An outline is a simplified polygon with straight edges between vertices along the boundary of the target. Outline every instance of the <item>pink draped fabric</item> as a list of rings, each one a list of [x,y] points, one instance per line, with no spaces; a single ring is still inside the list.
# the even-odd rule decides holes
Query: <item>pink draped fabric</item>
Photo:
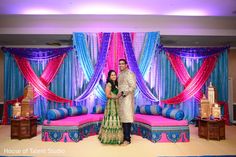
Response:
[[[191,81],[192,80],[180,57],[169,53],[167,53],[167,56],[175,72],[181,83],[182,84],[183,84],[185,88],[186,88]],[[200,89],[194,96],[198,101],[200,101],[203,95],[203,94]]]
[[[116,46],[117,46],[116,43],[117,39],[116,37],[116,33],[112,33],[111,37],[112,37],[110,42],[109,53],[108,51],[107,65],[108,65],[107,68],[108,68],[106,73],[105,73],[107,76],[108,71],[112,69],[115,70],[114,62],[115,62]]]
[[[54,93],[50,91],[47,87],[48,82],[51,81],[53,76],[55,76],[56,73],[52,71],[54,71],[58,70],[58,60],[55,59],[55,60],[50,61],[49,65],[48,66],[47,65],[48,69],[46,69],[42,75],[42,77],[40,78],[36,75],[31,67],[29,62],[24,58],[21,58],[17,56],[14,56],[15,59],[19,68],[23,75],[27,80],[27,81],[31,83],[34,88],[35,91],[40,95],[41,95],[47,99],[55,102],[66,103],[72,103],[72,101],[58,96]],[[61,64],[62,62],[63,61],[59,62],[59,68]],[[64,59],[65,55],[65,53],[63,56]]]
[[[112,69],[116,71],[118,75],[119,71],[119,59],[123,58],[127,58],[125,56],[124,49],[122,41],[121,33],[112,33],[111,40],[109,48],[108,56],[107,58],[106,65],[103,71],[106,76],[107,76],[108,71]]]
[[[41,76],[40,75],[40,79],[45,86],[48,87],[53,79],[54,79],[63,62],[65,57],[66,57],[66,53],[64,53],[64,54],[49,61],[49,62],[43,72]],[[34,95],[34,99],[38,97],[39,95],[39,94],[35,92]]]
[[[64,54],[49,61],[49,62],[43,72],[40,78],[40,80],[46,87],[49,86],[49,85],[56,75],[66,55],[66,53]],[[5,125],[7,124],[7,118],[8,116],[7,107],[9,104],[13,104],[17,102],[21,102],[23,98],[23,96],[20,97],[16,99],[6,101],[4,104],[3,120],[2,124]],[[39,95],[36,91],[34,94],[34,99],[36,99]],[[15,56],[14,56],[15,58],[17,57]]]
[[[118,73],[119,73],[119,59],[126,59],[125,52],[125,50],[123,44],[121,33],[117,33],[117,53],[116,57],[117,57],[115,66]]]
[[[194,77],[190,80],[188,80],[190,82],[186,82],[186,87],[185,88],[181,93],[174,97],[169,99],[163,100],[162,99],[162,103],[167,104],[178,104],[187,100],[194,96],[197,92],[199,92],[202,87],[209,77],[214,68],[217,61],[218,56],[213,56],[206,58],[203,63],[199,70]],[[181,77],[180,81],[185,82],[185,81],[182,80],[187,80],[187,78],[189,78],[185,75],[183,75],[181,71],[184,71],[184,67],[182,65],[180,68],[179,65],[175,65],[177,64],[181,64],[178,62],[173,62],[175,68],[176,68],[177,72],[176,73],[178,77]],[[178,70],[176,67],[179,67]]]

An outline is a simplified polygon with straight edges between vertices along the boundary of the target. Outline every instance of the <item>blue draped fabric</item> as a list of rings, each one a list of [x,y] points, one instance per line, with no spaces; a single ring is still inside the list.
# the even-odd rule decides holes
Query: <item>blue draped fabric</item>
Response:
[[[95,68],[94,74],[92,76],[86,89],[83,93],[83,94],[76,98],[75,101],[81,101],[86,99],[92,92],[96,86],[97,85],[98,85],[100,78],[101,80],[102,71],[105,65],[105,62],[104,62],[106,59],[109,45],[110,41],[110,33],[104,33],[102,42],[101,53]],[[80,49],[79,50],[78,48],[78,53],[83,52],[86,52],[84,53],[81,53],[81,57],[82,55],[87,56],[84,54],[87,52],[85,51],[79,51]],[[77,47],[82,44],[81,42],[79,45],[74,45]],[[82,33],[78,33],[79,37]],[[75,32],[74,35],[78,37],[76,34]],[[82,39],[84,37],[80,38],[81,37],[78,38]],[[87,60],[83,59],[86,61],[88,61],[88,58]],[[82,66],[85,67],[85,65]],[[84,48],[83,50],[85,50]]]
[[[218,100],[221,101],[228,102],[228,50],[226,49],[220,54],[219,59],[219,61],[218,61],[214,70],[210,76],[210,78],[208,80],[208,86],[211,81],[213,84],[216,88],[218,93],[217,95]]]
[[[159,100],[158,91],[158,87],[159,85],[157,77],[156,77],[158,73],[156,68],[152,66],[156,61],[156,53],[159,52],[160,42],[160,36],[159,32],[149,32],[145,33],[136,33],[135,36],[136,40],[132,41],[133,42],[133,46],[135,53],[136,60],[140,60],[139,61],[138,65],[141,73],[144,79],[146,84],[154,96],[158,98]],[[148,104],[150,104],[149,100],[137,89],[135,92],[135,96],[136,102],[136,106],[140,106]],[[141,36],[145,35],[145,37],[144,38]]]
[[[92,79],[94,72],[94,68],[92,63],[91,58],[89,55],[89,51],[88,44],[86,40],[86,34],[84,33],[73,33],[73,43],[75,48],[78,53],[77,52],[79,63],[80,63],[84,73],[86,80],[91,82],[90,80]],[[106,101],[106,97],[103,88],[98,84],[97,88],[95,90],[97,91],[96,94],[98,97],[100,99],[105,102]],[[82,97],[79,98],[80,99],[82,100]],[[94,89],[94,86],[90,86],[93,87]],[[83,99],[86,97],[82,96],[84,97]],[[86,93],[88,94],[87,91]],[[97,44],[96,42],[95,44]],[[99,64],[101,64],[100,62]],[[96,74],[97,76],[97,73]],[[78,100],[78,97],[77,99]]]
[[[146,33],[146,39],[144,43],[144,47],[142,52],[141,53],[140,61],[139,66],[140,72],[144,78],[150,68],[151,64],[151,62],[155,54],[156,48],[157,47],[160,45],[160,36],[159,32],[149,32],[151,33]]]
[[[11,55],[10,53],[4,53],[4,101],[15,99],[22,95],[24,90],[25,84],[26,86],[26,81],[20,71],[14,59]],[[12,107],[10,106],[8,106],[8,115],[12,115]]]
[[[130,34],[131,33],[122,33],[123,41],[123,42],[125,49],[128,65],[129,65],[131,70],[135,73],[137,81],[137,85],[139,89],[145,97],[149,99],[149,100],[153,102],[157,102],[159,101],[150,91],[146,85],[142,75],[139,69],[135,56],[134,51],[132,45]]]

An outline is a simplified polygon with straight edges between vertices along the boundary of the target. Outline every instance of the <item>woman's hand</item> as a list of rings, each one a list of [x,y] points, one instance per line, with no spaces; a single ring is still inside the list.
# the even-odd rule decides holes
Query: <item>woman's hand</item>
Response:
[[[117,95],[117,99],[121,97],[122,95],[122,93],[118,93]]]

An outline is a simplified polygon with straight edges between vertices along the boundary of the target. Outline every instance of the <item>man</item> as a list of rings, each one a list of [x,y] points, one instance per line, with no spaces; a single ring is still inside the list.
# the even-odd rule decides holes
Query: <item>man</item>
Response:
[[[131,135],[130,137],[131,131],[131,124],[134,120],[134,93],[136,86],[136,79],[135,74],[128,69],[127,61],[124,59],[120,59],[119,62],[120,76],[119,74],[118,81],[118,87],[119,91],[122,96],[119,99],[119,114],[122,124],[124,135],[124,143],[122,144],[126,145],[131,143]]]

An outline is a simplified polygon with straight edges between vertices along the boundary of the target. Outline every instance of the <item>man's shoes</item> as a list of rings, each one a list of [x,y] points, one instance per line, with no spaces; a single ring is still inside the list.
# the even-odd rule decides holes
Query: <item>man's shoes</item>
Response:
[[[130,142],[129,141],[125,141],[120,145],[125,146],[126,146],[130,144]]]

